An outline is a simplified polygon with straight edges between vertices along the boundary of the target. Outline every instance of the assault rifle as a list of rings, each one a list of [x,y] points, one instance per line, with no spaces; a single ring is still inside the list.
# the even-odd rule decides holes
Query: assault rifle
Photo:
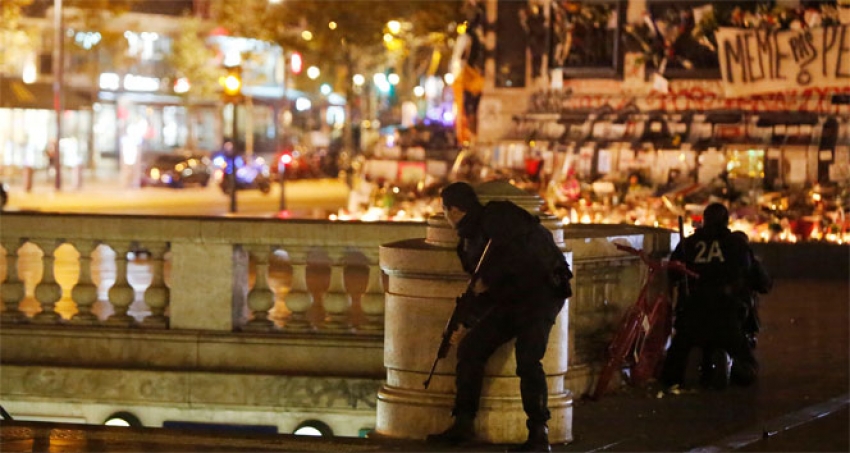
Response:
[[[431,367],[427,378],[423,383],[425,389],[428,388],[438,362],[447,356],[451,346],[451,338],[460,325],[464,320],[468,320],[474,309],[473,304],[476,304],[476,296],[474,292],[474,287],[477,280],[480,267],[490,247],[491,241],[488,242],[467,285],[466,291],[456,298],[454,309],[443,331],[441,340],[436,357]]]

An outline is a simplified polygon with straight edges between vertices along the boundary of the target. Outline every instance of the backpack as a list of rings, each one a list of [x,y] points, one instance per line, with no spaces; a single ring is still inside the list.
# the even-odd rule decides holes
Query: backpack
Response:
[[[571,297],[572,291],[570,280],[574,277],[562,251],[555,242],[551,231],[538,222],[532,229],[530,235],[530,245],[532,250],[542,266],[542,268],[547,270],[549,283],[554,290],[557,296],[565,299]]]

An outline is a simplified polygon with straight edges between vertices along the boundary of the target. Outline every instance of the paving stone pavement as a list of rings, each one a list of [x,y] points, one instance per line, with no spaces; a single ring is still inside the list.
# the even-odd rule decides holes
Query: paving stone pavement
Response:
[[[848,404],[850,400],[850,339],[848,335],[850,296],[849,279],[845,280],[778,280],[772,292],[762,299],[762,331],[756,352],[761,364],[759,383],[749,388],[733,387],[724,391],[695,390],[659,398],[656,387],[628,388],[595,401],[586,400],[577,395],[574,406],[573,443],[553,446],[553,451],[572,452],[678,451],[687,452],[750,451],[813,452],[850,451],[850,428],[848,422]],[[447,448],[430,445],[420,441],[352,438],[321,439],[279,435],[257,435],[171,430],[156,428],[137,429],[3,421],[0,451],[144,452],[358,452],[503,451],[510,446],[481,444]]]

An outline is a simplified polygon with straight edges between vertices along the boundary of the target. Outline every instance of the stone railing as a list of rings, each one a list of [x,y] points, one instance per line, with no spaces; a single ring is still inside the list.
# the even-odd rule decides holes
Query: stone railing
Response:
[[[424,224],[342,223],[240,219],[64,215],[25,213],[4,213],[0,221],[0,239],[6,255],[2,298],[2,324],[72,325],[98,327],[169,329],[191,329],[211,331],[307,332],[361,334],[380,332],[383,327],[383,284],[377,260],[378,245],[385,242],[424,235]]]
[[[146,426],[161,426],[168,420],[275,425],[280,432],[291,432],[306,420],[322,420],[338,435],[351,436],[375,424],[378,389],[386,380],[384,317],[385,292],[378,256],[382,244],[426,237],[426,223],[346,223],[260,219],[109,216],[11,212],[0,214],[0,240],[6,256],[0,263],[2,310],[0,336],[0,394],[9,412],[69,416],[88,423],[102,423],[111,413],[131,412]],[[564,227],[564,246],[572,252],[574,294],[569,303],[568,350],[569,368],[560,386],[580,395],[592,383],[607,342],[623,311],[634,299],[642,272],[635,260],[612,247],[611,240],[619,238],[662,255],[670,248],[670,231],[647,228],[590,225]],[[421,345],[429,360],[435,345]],[[522,205],[540,203],[532,198],[515,200]],[[444,246],[451,257],[453,237]]]

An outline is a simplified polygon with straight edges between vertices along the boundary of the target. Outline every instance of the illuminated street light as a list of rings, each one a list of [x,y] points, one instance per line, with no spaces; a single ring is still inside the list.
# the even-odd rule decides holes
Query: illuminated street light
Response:
[[[175,93],[180,94],[186,93],[191,89],[191,85],[188,79],[183,77],[177,79],[174,83],[174,87],[173,88]]]
[[[392,20],[387,23],[387,27],[391,34],[396,35],[400,32],[401,28],[401,23],[396,20]]]
[[[318,67],[314,66],[310,66],[307,70],[307,76],[312,80],[313,80],[317,79],[320,75],[320,70]]]
[[[455,79],[455,78],[454,74],[450,73],[448,73],[444,75],[444,79],[446,83],[446,84],[451,85],[454,83]]]
[[[35,62],[33,58],[29,58],[24,66],[22,74],[22,81],[27,84],[33,84],[37,79],[37,70]]]
[[[361,74],[355,74],[352,79],[354,84],[359,87],[359,86],[363,86],[365,82],[365,77]]]
[[[306,30],[304,30],[303,32],[302,30],[301,36],[303,40],[308,41],[312,40],[313,36],[313,35],[310,31]]]
[[[328,84],[326,83],[321,85],[320,90],[321,93],[326,96],[330,94],[332,91],[332,87]]]
[[[290,62],[290,66],[291,72],[297,75],[301,73],[303,65],[303,61],[300,53],[294,51],[291,57]]]
[[[230,74],[224,78],[223,84],[224,90],[226,95],[231,96],[238,95],[241,91],[241,87],[242,83],[238,75]]]
[[[415,96],[417,97],[421,97],[425,94],[425,90],[424,87],[420,86],[416,86],[413,90]]]
[[[383,73],[375,73],[373,77],[373,81],[378,90],[384,93],[388,93],[390,90],[390,83],[388,82],[387,75]]]
[[[399,75],[395,73],[391,73],[387,78],[390,84],[395,85],[397,85],[400,81],[400,77]]]
[[[335,21],[330,21],[328,25],[329,29],[332,30],[336,30],[338,25]]]
[[[389,43],[393,41],[394,39],[393,35],[389,33],[385,33],[383,36],[383,39],[385,43]]]
[[[300,112],[302,112],[310,109],[311,107],[311,102],[308,98],[300,97],[296,99],[296,110]]]

